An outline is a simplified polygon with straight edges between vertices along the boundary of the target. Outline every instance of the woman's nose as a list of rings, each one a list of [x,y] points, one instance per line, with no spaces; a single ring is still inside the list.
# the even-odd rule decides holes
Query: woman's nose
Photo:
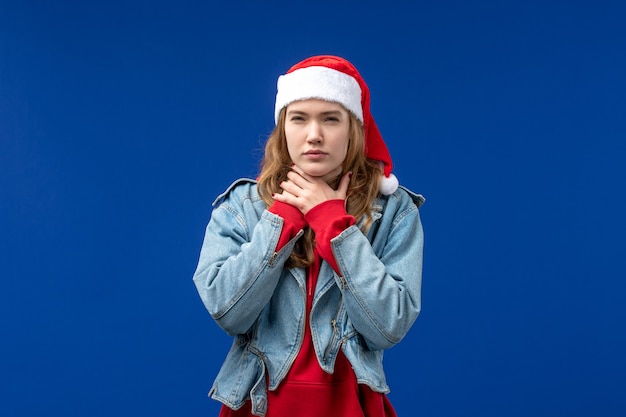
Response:
[[[322,141],[323,137],[321,127],[318,122],[311,122],[308,129],[307,136],[307,141],[311,143],[318,143]]]

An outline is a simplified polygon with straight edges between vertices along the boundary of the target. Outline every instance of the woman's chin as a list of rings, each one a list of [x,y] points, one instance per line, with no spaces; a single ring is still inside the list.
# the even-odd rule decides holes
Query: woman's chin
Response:
[[[303,166],[298,167],[307,175],[314,178],[318,179],[322,179],[328,182],[329,181],[335,178],[341,174],[341,167],[333,167],[333,169],[328,169],[323,167],[317,166]]]

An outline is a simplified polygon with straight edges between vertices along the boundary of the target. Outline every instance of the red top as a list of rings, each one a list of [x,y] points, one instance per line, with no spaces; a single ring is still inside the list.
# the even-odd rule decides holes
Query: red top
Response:
[[[326,416],[359,417],[397,417],[386,395],[371,390],[368,386],[357,383],[355,375],[349,362],[342,352],[338,354],[333,374],[326,373],[318,364],[307,318],[302,346],[294,363],[284,379],[275,391],[268,391],[268,408],[266,417],[313,417]],[[355,218],[346,213],[343,200],[330,200],[312,208],[304,217],[296,207],[276,201],[268,210],[284,218],[284,224],[276,251],[281,248],[308,224],[315,231],[316,242],[314,263],[308,269],[306,317],[311,310],[314,291],[322,260],[326,260],[338,273],[338,268],[332,253],[330,241],[351,225],[355,224]],[[223,405],[219,417],[252,417],[249,400],[240,410],[233,410]]]

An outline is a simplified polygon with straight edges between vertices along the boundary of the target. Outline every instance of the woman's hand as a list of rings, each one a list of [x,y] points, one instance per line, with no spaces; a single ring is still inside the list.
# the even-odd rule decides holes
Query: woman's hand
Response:
[[[324,180],[316,177],[311,177],[295,166],[293,166],[291,171],[287,174],[288,179],[280,184],[284,192],[272,195],[274,199],[291,205],[297,208],[304,214],[317,205],[326,201],[337,199],[345,200],[346,198],[351,172],[344,174],[339,183],[337,190],[332,189]],[[341,174],[341,167],[337,167],[337,175]]]

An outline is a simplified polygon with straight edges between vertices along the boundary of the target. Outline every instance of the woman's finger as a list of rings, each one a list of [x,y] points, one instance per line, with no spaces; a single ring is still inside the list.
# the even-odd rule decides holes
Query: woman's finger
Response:
[[[287,180],[280,183],[280,187],[285,191],[290,193],[291,194],[295,197],[299,196],[299,195],[302,190],[302,188],[296,184],[291,180]]]
[[[347,196],[347,192],[352,174],[352,172],[350,171],[343,175],[340,181],[339,185],[337,189],[337,193],[338,193],[340,198],[345,200]]]
[[[303,175],[307,175],[294,170],[287,172],[287,175],[288,179],[301,188],[302,188],[306,187],[307,183],[310,183],[311,181]]]

